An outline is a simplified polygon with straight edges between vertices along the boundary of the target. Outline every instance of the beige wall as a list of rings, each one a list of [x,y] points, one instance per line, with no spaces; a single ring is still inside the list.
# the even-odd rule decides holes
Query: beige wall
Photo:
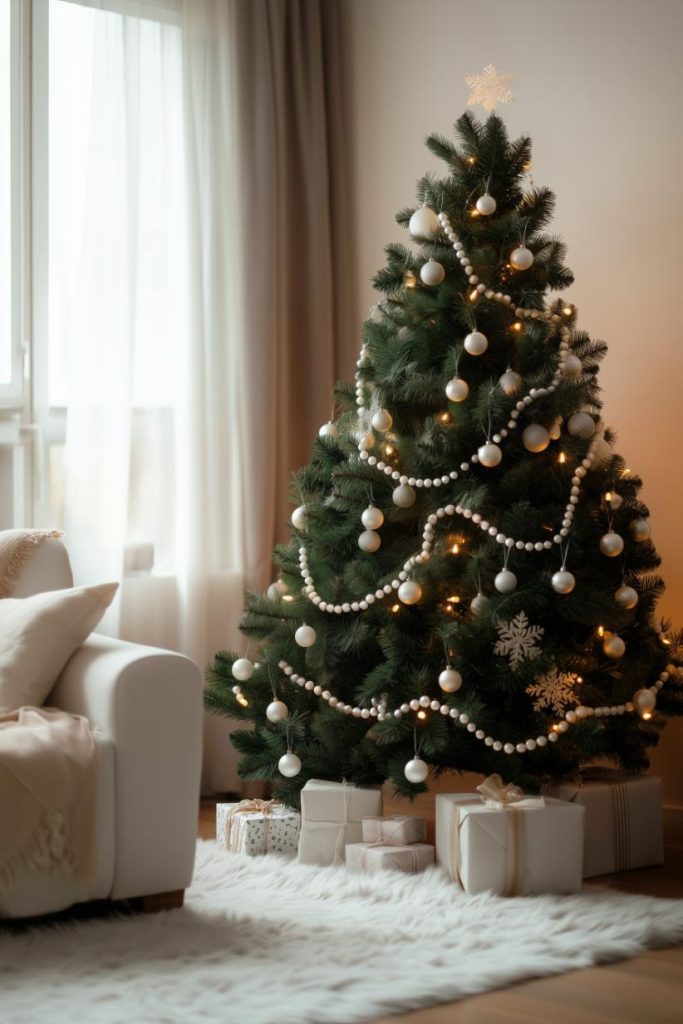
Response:
[[[355,204],[356,282],[360,299],[358,322],[374,299],[369,279],[382,262],[386,242],[405,237],[393,220],[396,210],[414,201],[414,182],[426,170],[440,167],[421,143],[430,130],[449,134],[452,123],[465,109],[468,92],[462,78],[490,63],[513,76],[514,103],[501,109],[512,134],[530,133],[534,142],[533,177],[557,193],[557,209],[553,229],[565,238],[576,282],[566,295],[579,306],[579,324],[611,346],[601,374],[607,420],[619,433],[618,449],[645,481],[644,500],[648,503],[668,589],[660,610],[683,626],[683,549],[680,527],[683,504],[680,445],[683,434],[681,395],[683,360],[683,282],[681,274],[683,239],[683,74],[680,55],[683,38],[683,0],[483,0],[476,4],[462,0],[346,0],[349,19],[348,58],[353,70],[350,109],[352,184]],[[661,750],[668,801],[683,805],[683,720],[669,727]]]

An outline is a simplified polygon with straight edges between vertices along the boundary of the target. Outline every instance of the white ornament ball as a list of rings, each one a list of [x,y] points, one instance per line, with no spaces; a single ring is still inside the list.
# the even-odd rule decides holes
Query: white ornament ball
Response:
[[[306,528],[306,510],[305,506],[299,506],[291,513],[291,523],[297,530],[304,531]]]
[[[567,428],[570,436],[586,439],[590,438],[595,434],[596,425],[592,416],[585,412],[578,412],[570,417],[567,423]]]
[[[282,721],[287,717],[289,712],[287,705],[282,701],[276,699],[269,703],[266,709],[266,716],[269,721],[275,723]]]
[[[460,673],[452,668],[448,667],[441,672],[438,679],[439,685],[442,690],[447,693],[453,693],[460,689],[462,682],[462,677]]]
[[[393,419],[390,413],[384,409],[379,409],[372,417],[372,426],[379,432],[385,432],[391,429],[393,423]]]
[[[322,425],[319,430],[319,436],[324,437],[337,438],[339,434],[338,428],[334,422],[330,421]]]
[[[615,492],[610,492],[609,503],[610,507],[614,510],[618,510],[621,506],[623,504],[623,500],[622,496]]]
[[[478,457],[480,464],[487,468],[493,468],[499,465],[502,459],[502,451],[498,445],[490,442],[478,448]]]
[[[470,603],[470,608],[474,615],[478,616],[487,610],[489,603],[489,598],[482,593],[480,591],[472,600]]]
[[[517,586],[517,577],[510,569],[502,569],[496,576],[494,580],[494,586],[498,592],[505,594],[513,592]]]
[[[569,594],[574,590],[576,581],[572,573],[563,568],[552,575],[551,584],[554,591],[560,594]]]
[[[428,262],[423,265],[420,271],[420,278],[425,285],[432,287],[439,285],[444,280],[445,274],[445,270],[441,263],[431,258]]]
[[[466,381],[460,378],[453,378],[446,384],[446,394],[450,401],[457,402],[462,402],[467,398],[469,391],[469,387]]]
[[[420,757],[416,757],[407,762],[404,768],[404,774],[407,780],[412,783],[418,784],[423,782],[427,779],[429,772],[428,766]]]
[[[634,708],[641,717],[645,719],[651,718],[656,705],[656,696],[650,689],[639,689],[634,695],[632,699]]]
[[[534,259],[533,253],[525,246],[521,246],[514,249],[510,257],[510,262],[513,268],[517,270],[524,270],[528,269],[533,265]]]
[[[515,371],[508,369],[502,375],[499,380],[500,386],[507,396],[512,396],[518,391],[522,384],[522,377]]]
[[[605,636],[603,640],[603,651],[605,655],[613,659],[617,659],[623,656],[626,649],[626,645],[622,638],[614,634],[610,634]]]
[[[522,440],[525,448],[530,452],[539,453],[545,450],[548,446],[550,442],[550,436],[548,430],[540,424],[531,423],[525,428],[522,435]]]
[[[485,216],[490,216],[496,211],[497,205],[496,200],[490,194],[486,193],[477,200],[476,204],[476,208],[480,215]]]
[[[407,484],[401,484],[395,488],[392,494],[392,500],[397,507],[404,508],[410,508],[416,502],[416,492],[413,487]]]
[[[313,627],[303,624],[296,631],[294,637],[297,644],[302,647],[306,648],[311,646],[316,643],[317,635]]]
[[[624,550],[624,541],[622,536],[612,531],[603,535],[600,539],[599,546],[602,553],[608,557],[617,557]]]
[[[233,663],[232,670],[233,677],[239,681],[242,682],[248,681],[253,675],[254,671],[254,666],[250,659],[246,658],[239,658]]]
[[[488,349],[488,339],[481,331],[473,331],[466,336],[464,340],[464,346],[466,351],[473,356],[480,356]]]
[[[361,550],[365,552],[372,553],[378,550],[381,545],[381,538],[379,534],[372,530],[365,530],[358,536],[358,545]]]
[[[583,369],[581,361],[577,356],[571,354],[565,359],[562,372],[564,377],[571,380],[574,380],[580,377]]]
[[[370,432],[366,432],[360,436],[359,440],[359,444],[360,448],[366,450],[373,447],[375,443],[375,436]]]
[[[625,610],[630,610],[637,605],[639,598],[637,591],[632,587],[623,585],[616,590],[614,595],[616,604],[621,608]]]
[[[413,238],[433,238],[438,234],[440,225],[436,214],[428,205],[423,205],[412,214],[409,223],[409,231]]]
[[[422,593],[422,589],[419,584],[411,580],[407,580],[402,583],[398,590],[398,596],[400,601],[407,605],[411,605],[415,604],[421,599]]]
[[[282,775],[288,778],[294,777],[300,773],[302,767],[302,763],[299,757],[289,750],[287,753],[281,756],[278,762],[278,769]]]
[[[266,592],[266,595],[269,600],[274,601],[278,600],[286,591],[286,586],[283,581],[277,580],[270,584]]]
[[[367,509],[364,510],[361,516],[362,524],[369,530],[375,530],[381,527],[384,521],[384,516],[381,510],[374,506],[370,505]]]
[[[640,518],[631,522],[629,526],[629,531],[633,540],[637,542],[643,542],[649,539],[651,535],[651,530],[649,522],[646,519]]]

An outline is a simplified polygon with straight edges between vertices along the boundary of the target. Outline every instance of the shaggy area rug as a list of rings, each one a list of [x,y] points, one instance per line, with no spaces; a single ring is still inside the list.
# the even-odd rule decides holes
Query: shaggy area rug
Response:
[[[207,841],[199,843],[195,878],[184,908],[151,915],[117,916],[40,925],[21,931],[6,929],[0,932],[0,1018],[4,1024],[78,1021],[88,1024],[195,1024],[350,1024],[494,989],[520,980],[630,957],[646,949],[683,942],[683,901],[656,899],[594,888],[576,896],[505,899],[488,895],[466,896],[435,868],[415,877],[391,872],[369,876],[346,873],[344,868],[312,868],[274,856],[252,859],[223,852]]]

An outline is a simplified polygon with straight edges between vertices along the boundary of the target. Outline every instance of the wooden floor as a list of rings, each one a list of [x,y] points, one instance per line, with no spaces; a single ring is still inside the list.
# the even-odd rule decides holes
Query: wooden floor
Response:
[[[419,1011],[378,1019],[375,1024],[683,1024],[683,950],[682,946],[649,953],[617,964],[571,972],[560,976],[521,983],[512,987]],[[637,870],[595,880],[622,890],[662,897],[683,898],[683,811],[665,811],[665,864],[661,867]],[[434,796],[426,793],[411,805],[395,799],[387,792],[384,801],[385,813],[414,813],[425,816],[433,836]],[[202,801],[198,834],[206,839],[215,837],[215,801]]]

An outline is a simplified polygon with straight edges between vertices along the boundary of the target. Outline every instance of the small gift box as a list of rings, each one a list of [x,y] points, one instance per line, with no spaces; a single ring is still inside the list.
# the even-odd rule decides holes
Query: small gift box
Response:
[[[584,833],[584,808],[578,805],[546,797],[527,797],[514,785],[503,786],[500,776],[493,775],[477,788],[480,794],[438,794],[436,798],[436,860],[470,894],[490,891],[506,896],[549,893],[574,893],[581,889]]]
[[[362,818],[362,838],[364,843],[382,844],[386,846],[401,846],[424,842],[426,838],[426,824],[424,819],[416,816],[398,815],[394,815],[384,818],[380,817]]]
[[[298,852],[300,863],[326,865],[344,862],[346,845],[362,841],[362,819],[367,816],[380,816],[382,809],[382,796],[380,787],[359,788],[349,784],[318,780],[309,780],[301,791],[301,806],[302,818]]]
[[[278,853],[290,856],[297,855],[301,819],[299,813],[272,800],[255,800],[243,800],[239,803],[218,803],[216,809],[216,843],[225,849],[252,856],[268,853]]]
[[[417,873],[434,863],[434,846],[422,843],[413,843],[409,845],[385,845],[363,842],[346,845],[346,863],[349,870],[371,873],[381,870],[397,870],[409,873]]]
[[[543,785],[542,792],[585,808],[584,878],[663,863],[663,840],[661,780],[655,776],[626,774],[614,769],[587,766],[575,779]]]

